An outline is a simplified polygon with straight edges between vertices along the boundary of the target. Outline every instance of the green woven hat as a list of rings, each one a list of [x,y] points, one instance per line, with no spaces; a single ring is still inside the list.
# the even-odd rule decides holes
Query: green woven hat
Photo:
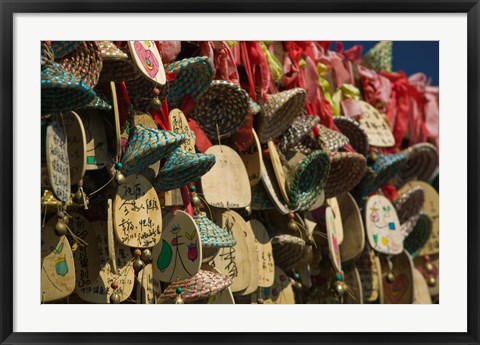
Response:
[[[215,248],[228,247],[232,247],[236,244],[236,240],[231,233],[220,227],[210,220],[207,216],[205,212],[201,212],[193,217],[199,229],[202,246],[208,248],[212,247]]]
[[[393,41],[382,41],[378,43],[367,52],[364,57],[364,65],[379,72],[383,71],[392,72],[392,53]]]
[[[396,154],[379,154],[374,164],[370,166],[365,175],[358,186],[358,190],[362,196],[367,195],[377,190],[383,186],[399,172],[406,161],[407,156],[403,153],[398,153]]]
[[[41,74],[41,110],[43,114],[73,110],[83,108],[95,100],[96,96],[95,92],[81,79],[66,71],[58,63],[53,62],[42,65]]]
[[[191,96],[195,100],[202,95],[212,82],[214,75],[214,68],[210,59],[205,56],[187,58],[165,65],[165,73],[168,75],[175,74],[175,79],[167,83],[166,89],[167,93],[166,96],[168,103],[176,105],[181,102],[183,98],[187,95]]]
[[[166,191],[175,189],[195,181],[208,172],[214,165],[216,160],[215,155],[198,153],[187,152],[179,148],[169,154],[164,165],[161,169],[153,184],[157,191]]]
[[[325,186],[325,198],[329,198],[348,192],[356,186],[364,176],[367,167],[366,160],[364,156],[355,152],[334,152],[330,154],[330,171]]]
[[[148,128],[142,125],[137,125],[134,132],[130,136],[124,153],[121,161],[123,170],[127,176],[135,173],[139,173],[168,155],[173,150],[179,147],[186,139],[185,135],[173,132],[156,129]]]
[[[294,159],[289,160],[290,169],[289,177],[287,180],[287,185],[288,195],[293,208],[293,209],[302,211],[307,210],[314,204],[318,196],[324,189],[330,169],[330,156],[325,152],[320,150],[316,150],[304,158],[304,155],[298,154],[298,165]]]
[[[209,138],[228,137],[237,132],[244,122],[249,113],[250,109],[249,97],[245,90],[230,82],[222,80],[214,80],[199,99],[192,111],[191,116],[199,125]]]
[[[267,100],[263,105],[263,111],[258,115],[259,119],[256,125],[256,131],[261,143],[265,143],[270,139],[275,139],[285,132],[290,126],[297,116],[298,116],[305,110],[306,93],[305,89],[299,88],[296,88],[289,90],[267,96]]]

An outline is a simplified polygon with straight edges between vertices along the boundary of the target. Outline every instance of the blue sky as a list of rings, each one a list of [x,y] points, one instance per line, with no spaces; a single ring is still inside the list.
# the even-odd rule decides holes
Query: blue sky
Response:
[[[439,41],[393,41],[393,71],[404,71],[408,76],[417,72],[422,72],[432,79],[431,85],[439,85]],[[345,49],[347,49],[356,44],[361,44],[364,48],[363,53],[365,54],[369,49],[375,45],[379,41],[342,41]],[[334,50],[336,45],[332,44],[330,49]]]

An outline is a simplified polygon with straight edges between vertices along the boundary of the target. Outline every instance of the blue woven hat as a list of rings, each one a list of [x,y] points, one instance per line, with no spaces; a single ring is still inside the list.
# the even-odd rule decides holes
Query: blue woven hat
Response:
[[[165,65],[165,73],[168,74],[176,73],[175,79],[167,83],[167,93],[166,97],[169,104],[178,104],[187,94],[196,100],[201,95],[202,95],[213,80],[214,72],[213,64],[209,58],[205,56],[188,58]]]
[[[159,173],[153,184],[157,191],[167,191],[181,187],[197,180],[203,175],[207,173],[214,165],[216,161],[215,155],[210,154],[206,154],[187,152],[179,148],[178,148],[169,155],[164,165],[159,172]]]
[[[78,47],[84,42],[82,41],[51,41],[51,46],[53,50],[55,58],[60,58],[66,55],[74,50]]]
[[[137,125],[133,134],[131,134],[121,161],[124,172],[126,176],[136,173],[140,173],[151,165],[166,157],[172,150],[174,150],[186,140],[185,135],[173,132],[148,128],[142,125]]]
[[[358,189],[361,195],[367,195],[377,190],[383,186],[398,173],[405,163],[407,156],[403,153],[398,153],[396,154],[379,154],[374,164],[369,167],[369,169],[360,183]]]
[[[201,212],[193,217],[199,229],[202,245],[204,247],[213,247],[217,248],[224,247],[231,247],[236,244],[236,240],[233,235],[217,225],[213,222],[207,217],[205,212]]]
[[[41,108],[42,113],[60,112],[83,108],[96,100],[96,94],[89,86],[85,84],[83,80],[66,71],[58,64],[53,61],[42,66],[41,75]]]

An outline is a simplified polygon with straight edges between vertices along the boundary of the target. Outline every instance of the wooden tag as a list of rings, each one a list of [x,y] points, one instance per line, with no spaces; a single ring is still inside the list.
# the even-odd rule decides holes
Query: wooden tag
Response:
[[[366,303],[371,303],[377,301],[383,293],[380,293],[382,277],[381,276],[381,270],[379,261],[376,259],[374,251],[373,252],[367,245],[355,263],[360,275],[361,285],[362,283],[363,298]]]
[[[254,186],[260,182],[261,176],[261,165],[263,164],[262,153],[260,142],[256,133],[254,129],[252,129],[252,132],[254,140],[251,147],[240,155],[246,168],[250,183],[250,186]]]
[[[287,191],[287,182],[284,170],[280,158],[279,154],[275,145],[273,141],[269,140],[267,144],[268,146],[270,159],[275,175],[278,186],[281,193],[286,203],[290,205],[290,202]]]
[[[90,222],[82,215],[75,213],[69,213],[71,218],[68,224],[69,227],[74,234],[76,236],[88,244],[84,245],[79,242],[77,248],[73,251],[74,256],[76,273],[76,281],[78,286],[80,277],[85,277],[88,281],[92,281],[97,278],[100,267],[100,259],[97,240],[93,229]],[[56,224],[56,219],[52,219],[50,225]]]
[[[295,299],[291,282],[290,278],[286,275],[284,271],[277,266],[275,266],[275,276],[274,283],[271,287],[267,288],[263,288],[259,289],[259,293],[254,297],[255,299],[260,298],[264,299],[264,304],[295,304]]]
[[[348,285],[350,292],[344,295],[344,304],[363,304],[363,294],[362,285],[359,272],[353,263],[349,263],[351,264],[344,265],[344,282]]]
[[[340,245],[341,261],[346,262],[354,259],[361,255],[365,245],[365,236],[362,217],[361,213],[355,200],[349,193],[346,193],[337,197],[338,205],[340,209],[342,222],[342,226],[344,234],[344,239]]]
[[[111,284],[115,282],[119,283],[116,292],[119,294],[121,302],[126,300],[132,293],[135,281],[135,273],[133,267],[133,257],[130,249],[117,242],[115,244],[115,254],[117,271],[115,272],[109,255],[109,251],[107,229],[107,223],[104,221],[96,221],[91,223],[91,228],[93,228],[94,235],[98,244],[96,250],[99,256],[100,267],[94,280],[87,279],[86,275],[82,274],[83,270],[79,271],[80,275],[77,279],[76,293],[82,299],[90,303],[110,303],[110,297],[114,290],[111,288]]]
[[[63,117],[63,123],[67,140],[68,152],[68,157],[70,169],[70,181],[71,185],[76,185],[84,176],[86,168],[86,136],[82,121],[79,116],[74,112],[73,111],[66,113]]]
[[[110,155],[109,157],[106,133],[102,118],[102,114],[97,111],[88,110],[78,114],[82,120],[84,126],[86,138],[86,170],[94,170],[104,168],[111,160]]]
[[[378,252],[393,255],[401,253],[403,250],[403,242],[404,238],[400,230],[399,220],[394,207],[388,199],[379,195],[373,195],[368,200],[365,207],[365,219],[367,237],[371,247]]]
[[[242,225],[242,230],[245,237],[246,245],[248,252],[250,267],[250,282],[248,287],[243,291],[242,295],[247,295],[252,293],[256,291],[258,287],[259,275],[258,255],[256,242],[256,238],[252,229],[248,224],[248,223],[241,219],[240,222]]]
[[[274,264],[272,250],[271,240],[263,224],[256,220],[252,219],[247,222],[247,224],[251,229],[254,235],[255,243],[257,250],[258,272],[258,287],[269,287],[273,285],[274,281]]]
[[[314,203],[310,208],[310,210],[314,210],[319,208],[324,205],[325,199],[325,192],[323,189],[320,194],[317,197],[317,198]]]
[[[130,53],[135,64],[141,73],[151,81],[159,85],[165,85],[166,81],[166,76],[160,53],[157,48],[154,41],[128,41],[128,45]]]
[[[163,220],[163,228],[161,238],[157,245],[153,248],[152,252],[153,272],[155,279],[164,282],[172,282],[178,279],[183,280],[191,277],[199,272],[202,261],[202,252],[199,231],[195,222],[189,214],[182,211],[178,210],[173,213],[168,213]]]
[[[283,214],[288,214],[290,211],[288,205],[284,201],[281,195],[278,184],[271,180],[275,177],[274,176],[273,168],[269,159],[264,160],[261,168],[262,170],[262,182],[266,190],[269,195],[271,200],[276,207],[279,212]]]
[[[239,214],[233,211],[226,211],[216,210],[213,214],[213,221],[222,228],[231,233],[236,240],[236,245],[233,247],[220,248],[218,253],[211,262],[212,266],[218,269],[223,274],[229,276],[232,281],[231,288],[232,292],[239,292],[245,290],[250,286],[251,274],[251,266],[249,253],[245,234],[247,226],[245,222]]]
[[[116,89],[115,82],[110,82],[110,88],[111,88],[114,118],[115,136],[115,155],[119,160],[122,154],[121,133],[120,123],[119,110]]]
[[[156,304],[159,296],[161,292],[161,285],[160,281],[156,280],[153,273],[153,264],[149,263],[138,273],[141,283],[140,290],[141,288],[141,299],[143,304]]]
[[[325,219],[327,234],[328,243],[329,251],[329,255],[333,265],[336,271],[341,272],[342,268],[340,256],[340,252],[337,235],[337,228],[338,224],[337,217],[339,217],[333,211],[331,207],[327,207],[325,213]]]
[[[424,206],[422,210],[425,214],[429,216],[432,221],[432,229],[431,234],[427,242],[423,248],[419,251],[417,255],[421,256],[428,255],[434,255],[439,253],[439,196],[437,191],[429,184],[425,182],[421,181],[411,181],[404,186],[399,190],[399,194],[404,193],[410,189],[414,187],[419,186],[424,190],[425,199]]]
[[[59,200],[66,203],[70,198],[70,173],[69,160],[67,146],[67,140],[64,131],[58,122],[53,121],[48,124],[46,132],[46,162],[48,173],[48,180],[54,194]]]
[[[235,304],[234,295],[233,297],[232,291],[230,287],[229,287],[208,298],[208,304]],[[219,270],[214,267],[207,265],[202,265],[202,270],[210,271],[218,274],[222,274]]]
[[[182,133],[185,134],[186,138],[185,142],[179,148],[189,153],[195,153],[195,138],[188,124],[188,122],[183,113],[180,109],[172,109],[169,114],[169,120],[171,131],[178,133]]]
[[[391,257],[391,261],[393,265],[392,272],[395,277],[393,282],[388,282],[386,278],[387,272],[389,272],[386,260],[381,260],[383,276],[383,304],[412,304],[414,295],[413,290],[413,264],[410,256],[404,251],[401,254]]]
[[[418,270],[414,268],[413,270],[414,290],[414,299],[413,303],[416,304],[432,304],[432,300],[430,294],[428,285],[425,279],[422,274]]]
[[[69,242],[65,236],[57,236],[53,226],[49,225],[45,225],[41,232],[41,255],[42,261],[41,284],[41,299],[42,303],[56,300],[64,298],[70,295],[75,290],[75,271],[73,254]]]
[[[427,262],[426,262],[424,257],[418,256],[415,259],[415,266],[418,271],[423,275],[424,279],[434,278],[436,282],[433,286],[429,286],[429,290],[430,296],[434,298],[439,296],[439,273],[440,272],[439,267],[439,258],[437,257],[436,259],[432,258],[428,261],[432,266],[432,270],[428,271],[425,266]]]
[[[184,204],[182,199],[181,192],[179,188],[169,191],[165,191],[163,195],[163,206],[181,206]]]
[[[391,131],[384,117],[384,114],[382,114],[375,108],[368,103],[363,101],[358,101],[362,109],[363,115],[359,120],[360,126],[365,132],[367,134],[368,140],[369,145],[380,147],[391,147],[395,145],[395,140]]]
[[[223,145],[211,146],[205,153],[215,155],[217,161],[210,171],[201,177],[201,182],[205,200],[211,206],[222,208],[242,208],[248,206],[251,201],[251,190],[248,175],[245,167],[240,157],[234,150],[227,146]]]
[[[341,211],[336,197],[331,198],[327,199],[327,204],[332,210],[335,217],[335,223],[336,235],[338,243],[340,246],[342,244],[344,236],[344,232],[343,228],[342,217]]]
[[[160,240],[162,229],[162,215],[159,201],[156,192],[148,180],[141,175],[134,174],[126,177],[124,184],[118,186],[113,206],[114,224],[115,232],[118,240],[125,245],[136,248],[145,248],[155,246]]]

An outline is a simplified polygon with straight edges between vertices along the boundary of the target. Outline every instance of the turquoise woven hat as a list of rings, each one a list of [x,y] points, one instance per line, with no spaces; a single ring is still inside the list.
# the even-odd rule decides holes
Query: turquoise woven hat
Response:
[[[236,244],[236,240],[233,235],[217,225],[208,218],[205,212],[201,212],[193,217],[199,229],[202,245],[204,247],[212,247],[216,248],[225,247],[231,247]]]
[[[370,166],[362,180],[358,186],[358,190],[362,196],[364,196],[376,191],[383,186],[398,173],[405,163],[407,156],[403,153],[398,153],[396,154],[379,154],[374,164]]]
[[[212,81],[214,76],[214,68],[210,59],[205,56],[187,58],[165,65],[165,72],[167,75],[172,74],[176,74],[175,79],[167,83],[166,88],[166,98],[169,104],[178,104],[187,94],[195,100],[204,93]]]
[[[401,152],[407,155],[406,163],[398,174],[398,185],[402,185],[412,180],[429,181],[434,174],[439,164],[439,157],[437,148],[432,144],[424,142],[416,144],[409,147],[405,150]]]
[[[42,66],[41,73],[41,110],[43,114],[59,112],[85,108],[87,105],[96,100],[96,93],[81,79],[66,71],[58,64],[53,61]]]
[[[330,169],[330,156],[325,152],[320,150],[316,150],[300,161],[296,167],[290,170],[290,175],[288,181],[288,195],[292,205],[293,209],[301,211],[308,210],[315,202],[320,194],[324,189]]]
[[[151,165],[166,157],[170,152],[178,148],[186,139],[185,135],[169,131],[148,128],[142,125],[137,125],[134,132],[130,136],[124,153],[121,161],[123,170],[126,176],[136,173],[140,173]]]
[[[153,184],[157,191],[167,191],[181,187],[197,180],[211,169],[214,165],[216,161],[215,156],[211,154],[191,153],[179,148],[175,150],[168,156],[164,165],[161,169]]]

